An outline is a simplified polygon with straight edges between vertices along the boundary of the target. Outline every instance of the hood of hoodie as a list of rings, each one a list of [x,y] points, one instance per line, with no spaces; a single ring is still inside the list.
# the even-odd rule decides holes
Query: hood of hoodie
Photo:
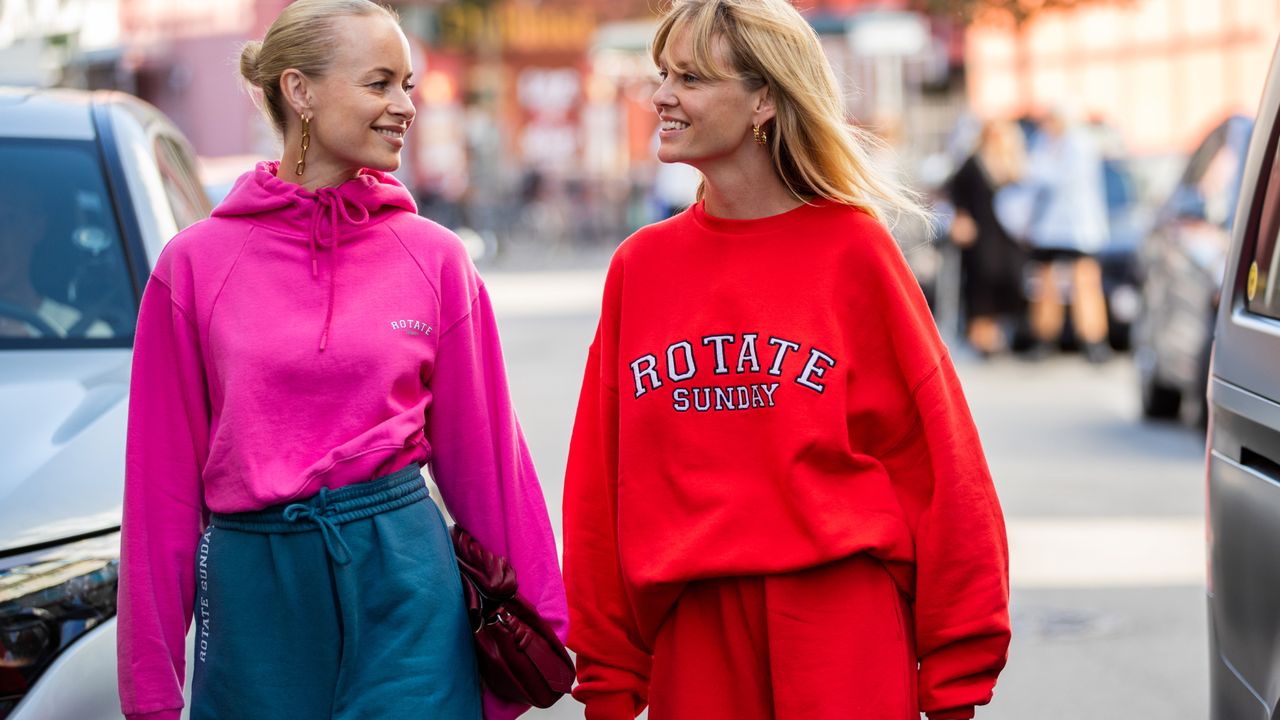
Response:
[[[416,212],[417,208],[408,190],[391,175],[374,170],[362,169],[357,176],[338,186],[310,191],[297,184],[276,178],[279,161],[264,161],[239,177],[226,197],[213,211],[211,215],[225,217],[238,216],[252,218],[255,222],[303,239],[310,235],[317,211],[338,202],[357,217],[367,214],[374,217],[402,210]],[[334,230],[326,223],[322,230],[327,237]],[[340,236],[343,231],[340,222],[338,229]]]
[[[390,175],[376,170],[363,169],[353,178],[335,187],[324,187],[313,191],[276,177],[279,161],[263,161],[238,178],[227,196],[211,213],[216,217],[241,217],[309,245],[311,277],[319,282],[319,253],[332,251],[333,272],[329,273],[328,305],[317,348],[323,352],[327,345],[334,304],[341,243],[362,227],[376,223],[397,212],[406,211],[417,213],[416,205],[407,189]]]

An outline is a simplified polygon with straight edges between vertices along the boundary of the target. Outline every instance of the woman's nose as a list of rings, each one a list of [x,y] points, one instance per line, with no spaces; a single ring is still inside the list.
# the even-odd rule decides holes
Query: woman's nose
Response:
[[[403,118],[408,122],[412,122],[416,114],[416,109],[411,96],[407,91],[401,88],[399,97],[396,98],[390,112]]]
[[[660,110],[666,107],[672,107],[675,103],[675,96],[670,90],[668,83],[665,80],[659,83],[652,96],[651,100],[656,109]]]

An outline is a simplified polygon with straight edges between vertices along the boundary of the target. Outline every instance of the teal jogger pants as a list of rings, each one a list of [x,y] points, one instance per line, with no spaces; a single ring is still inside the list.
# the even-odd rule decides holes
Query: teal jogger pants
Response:
[[[442,516],[430,498],[417,465],[389,475],[258,512],[213,515],[198,547],[195,610],[195,661],[191,706],[192,720],[323,719],[481,720],[481,691],[454,553]]]

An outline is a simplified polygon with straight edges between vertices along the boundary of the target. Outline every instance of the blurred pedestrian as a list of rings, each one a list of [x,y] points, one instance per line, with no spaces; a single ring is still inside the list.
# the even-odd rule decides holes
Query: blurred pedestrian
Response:
[[[920,291],[881,215],[920,213],[912,195],[870,167],[865,135],[848,127],[838,84],[812,28],[787,0],[676,0],[659,25],[652,51],[662,80],[652,99],[662,124],[659,160],[691,164],[704,175],[698,201],[682,214],[639,230],[618,248],[607,275],[600,323],[588,359],[566,475],[564,554],[571,619],[570,646],[578,653],[579,683],[574,692],[591,720],[630,719],[648,705],[650,719],[755,720],[915,717],[921,709],[934,720],[969,718],[990,697],[1010,640],[1006,545],[1000,507],[958,379]]]
[[[997,217],[995,206],[996,193],[1001,188],[1020,179],[1024,170],[1025,152],[1022,132],[1012,121],[990,120],[983,124],[976,149],[959,168],[948,184],[948,191],[956,213],[950,232],[951,239],[961,250],[962,292],[968,341],[972,347],[984,356],[999,352],[1007,347],[1006,325],[1021,313],[1024,307],[1023,279],[1025,252]]]
[[[485,547],[511,559],[523,593],[563,634],[566,614],[553,537],[534,469],[509,400],[496,326],[483,284],[456,236],[418,215],[408,191],[392,178],[414,112],[409,46],[391,11],[366,0],[299,0],[280,13],[262,42],[249,42],[240,59],[241,74],[261,93],[266,112],[284,143],[283,157],[244,173],[210,219],[191,226],[166,245],[145,292],[139,315],[130,402],[118,636],[121,704],[128,718],[178,718],[183,706],[184,638],[195,614],[191,718],[482,718],[513,718],[525,708],[483,698],[452,543],[420,472],[427,461],[450,511]]]
[[[1110,358],[1107,318],[1100,265],[1095,255],[1106,245],[1109,235],[1102,157],[1094,136],[1063,107],[1052,110],[1042,124],[1041,136],[1031,146],[1028,161],[1028,184],[1035,198],[1026,235],[1031,247],[1030,259],[1035,265],[1035,289],[1030,308],[1031,328],[1038,344],[1031,351],[1036,358],[1051,353],[1063,331],[1065,310],[1060,275],[1064,275],[1070,289],[1073,329],[1089,362],[1102,362]]]

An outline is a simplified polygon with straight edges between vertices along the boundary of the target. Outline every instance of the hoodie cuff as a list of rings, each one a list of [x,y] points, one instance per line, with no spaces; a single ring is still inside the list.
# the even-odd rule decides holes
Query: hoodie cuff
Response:
[[[621,692],[595,696],[585,702],[585,720],[634,720],[637,715],[637,710],[631,694],[627,692]]]
[[[163,710],[146,713],[135,713],[126,715],[126,720],[181,720],[182,709],[174,709],[172,710]]]
[[[970,705],[933,711],[926,713],[928,720],[969,720],[975,717],[975,706]]]

